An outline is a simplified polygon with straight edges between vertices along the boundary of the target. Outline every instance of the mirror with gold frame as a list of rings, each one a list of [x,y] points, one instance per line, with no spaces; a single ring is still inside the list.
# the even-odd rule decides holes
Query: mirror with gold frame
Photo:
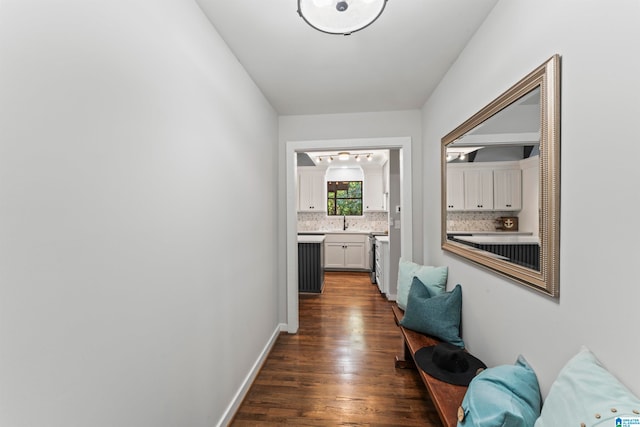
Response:
[[[442,248],[552,297],[559,297],[560,134],[560,57],[556,54],[451,132],[442,138]]]

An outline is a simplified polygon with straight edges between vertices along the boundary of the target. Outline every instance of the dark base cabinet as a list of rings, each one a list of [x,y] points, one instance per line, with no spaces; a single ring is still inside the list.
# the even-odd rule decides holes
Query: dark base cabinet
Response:
[[[493,244],[475,243],[462,239],[458,239],[453,235],[452,240],[478,249],[500,255],[510,262],[538,271],[540,271],[540,250],[538,244]]]
[[[324,282],[324,243],[298,243],[298,274],[299,292],[318,293],[322,293]]]
[[[539,245],[535,244],[502,245],[498,244],[487,244],[485,245],[476,245],[479,249],[494,253],[508,258],[510,262],[538,271],[540,271],[540,256]]]

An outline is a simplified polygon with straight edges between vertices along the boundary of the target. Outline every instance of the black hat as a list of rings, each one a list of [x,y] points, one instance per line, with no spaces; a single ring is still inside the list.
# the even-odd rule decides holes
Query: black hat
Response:
[[[449,343],[441,343],[434,346],[424,347],[418,350],[415,354],[415,360],[417,365],[425,372],[435,378],[451,384],[460,385],[468,385],[476,374],[481,370],[487,368],[484,363],[464,350]]]

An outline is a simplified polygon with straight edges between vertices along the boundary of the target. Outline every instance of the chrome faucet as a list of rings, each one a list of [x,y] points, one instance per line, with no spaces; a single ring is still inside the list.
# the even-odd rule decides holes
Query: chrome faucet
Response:
[[[348,229],[346,222],[346,215],[343,215],[343,231],[346,231],[347,227]]]

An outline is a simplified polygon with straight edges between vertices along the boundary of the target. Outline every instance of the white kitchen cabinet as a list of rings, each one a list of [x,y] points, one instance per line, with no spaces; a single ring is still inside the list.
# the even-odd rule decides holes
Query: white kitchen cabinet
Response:
[[[520,169],[496,169],[493,171],[494,189],[494,210],[515,211],[522,209],[522,173]]]
[[[464,170],[464,190],[465,210],[482,211],[490,211],[494,209],[493,190],[493,169],[472,169],[470,170]]]
[[[372,211],[385,211],[384,201],[383,180],[382,171],[364,169],[363,196],[363,212]]]
[[[389,238],[385,235],[380,237],[376,237],[375,242],[375,268],[376,282],[381,293],[388,295],[390,290],[389,273],[390,268],[389,263],[390,256],[389,245]]]
[[[449,167],[447,169],[447,210],[449,211],[464,210],[465,206],[464,191],[464,171],[460,169],[456,169]]]
[[[383,190],[383,194],[385,194],[389,192],[389,162],[387,159],[384,164],[382,168],[382,174]]]
[[[352,269],[363,270],[367,269],[367,235],[363,234],[356,234],[338,233],[336,234],[327,234],[325,238],[325,268],[346,269]]]
[[[345,268],[349,268],[366,269],[366,258],[365,243],[358,243],[350,242],[345,244],[345,249],[344,258]]]
[[[325,242],[325,268],[345,268],[345,244],[342,242]]]
[[[326,193],[325,170],[313,167],[298,167],[298,211],[315,212],[326,212],[327,208]]]
[[[449,164],[447,168],[446,186],[447,190],[447,211],[520,211],[522,207],[522,171],[518,162],[487,162],[476,164],[471,163]]]

